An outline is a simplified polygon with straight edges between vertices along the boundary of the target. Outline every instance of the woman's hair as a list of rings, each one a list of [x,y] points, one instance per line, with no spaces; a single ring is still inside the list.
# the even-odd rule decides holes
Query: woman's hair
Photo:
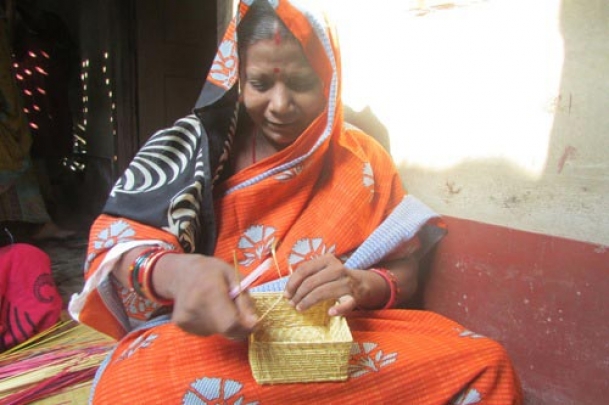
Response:
[[[238,50],[240,58],[244,60],[248,47],[258,41],[263,40],[274,39],[282,41],[287,40],[297,41],[295,37],[277,15],[272,7],[267,0],[258,0],[253,2],[237,29],[238,37]]]

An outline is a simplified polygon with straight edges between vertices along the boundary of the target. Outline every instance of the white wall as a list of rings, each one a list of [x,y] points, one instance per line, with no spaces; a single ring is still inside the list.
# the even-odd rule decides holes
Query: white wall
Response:
[[[609,247],[609,62],[609,0],[457,0],[453,1],[355,0],[334,0],[324,3],[338,27],[343,51],[344,97],[346,103],[358,110],[368,105],[389,131],[393,154],[402,172],[407,188],[442,214],[599,244],[601,251]]]

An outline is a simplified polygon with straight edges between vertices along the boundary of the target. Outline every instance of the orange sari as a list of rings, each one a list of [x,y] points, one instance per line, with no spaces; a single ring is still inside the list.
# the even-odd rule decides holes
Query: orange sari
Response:
[[[279,274],[268,265],[275,245],[281,276],[286,276],[290,267],[327,252],[345,260],[346,267],[366,269],[386,258],[414,254],[413,250],[425,244],[421,233],[438,217],[405,192],[391,158],[377,142],[359,130],[343,125],[340,95],[340,59],[334,34],[315,13],[304,13],[288,1],[279,0],[275,10],[301,43],[307,57],[323,81],[328,102],[325,111],[290,147],[226,179],[221,168],[229,149],[201,163],[219,144],[230,145],[233,125],[224,125],[229,134],[226,142],[213,143],[214,132],[205,121],[232,98],[237,84],[236,61],[235,20],[228,29],[197,105],[196,115],[178,121],[174,127],[155,134],[139,154],[141,164],[131,167],[115,187],[105,211],[92,226],[86,268],[87,281],[83,292],[71,300],[70,309],[75,318],[118,339],[117,347],[98,371],[92,394],[93,404],[147,403],[162,404],[391,403],[397,401],[410,404],[521,404],[521,392],[517,377],[503,348],[493,341],[476,334],[439,315],[423,311],[400,310],[357,311],[347,319],[354,338],[348,381],[340,383],[257,385],[248,365],[247,344],[230,341],[221,336],[201,337],[186,333],[170,322],[170,316],[152,317],[158,307],[132,294],[114,280],[110,273],[121,254],[134,246],[157,245],[204,253],[212,237],[214,255],[232,264],[235,254],[241,274],[252,277],[250,288],[281,289]],[[193,166],[202,170],[185,171],[194,181],[165,189],[165,202],[153,198],[158,190],[154,180],[137,183],[137,172],[165,139],[186,145],[193,140]],[[209,216],[198,212],[204,204],[205,172],[213,179],[214,230],[209,229]],[[176,176],[161,176],[167,184],[181,180]],[[247,4],[240,4],[240,18],[248,11]],[[134,194],[148,198],[133,205]],[[203,153],[196,152],[207,141],[211,146]],[[223,114],[229,121],[237,115]],[[157,202],[162,206],[157,216]],[[204,237],[206,231],[216,235]]]

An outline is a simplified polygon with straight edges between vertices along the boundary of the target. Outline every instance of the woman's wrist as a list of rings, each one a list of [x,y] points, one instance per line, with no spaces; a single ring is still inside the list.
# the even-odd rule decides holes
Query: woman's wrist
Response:
[[[173,300],[165,296],[166,292],[164,289],[162,294],[158,293],[156,286],[164,286],[167,284],[158,282],[158,277],[154,278],[154,274],[157,273],[157,264],[163,257],[169,254],[178,252],[172,249],[167,249],[159,245],[153,245],[137,251],[137,255],[131,262],[127,270],[126,279],[128,288],[139,296],[152,302],[162,306],[168,306],[173,304]],[[133,254],[128,254],[129,258],[133,257]],[[161,278],[166,280],[166,277]]]
[[[140,246],[127,251],[122,255],[116,266],[113,270],[112,273],[116,279],[120,282],[121,285],[127,288],[130,288],[130,280],[132,267],[135,261],[149,246]]]
[[[393,272],[385,268],[372,268],[368,270],[382,277],[386,284],[389,289],[389,297],[381,309],[387,309],[394,308],[398,301],[400,294],[400,290],[397,277]]]
[[[161,298],[169,300],[175,300],[175,291],[177,287],[175,283],[177,279],[175,276],[175,260],[184,254],[177,252],[169,252],[159,258],[151,275],[151,286],[155,293]]]
[[[391,291],[386,281],[380,275],[368,270],[354,270],[359,278],[358,287],[355,296],[358,308],[363,309],[381,309],[387,302],[390,299]]]

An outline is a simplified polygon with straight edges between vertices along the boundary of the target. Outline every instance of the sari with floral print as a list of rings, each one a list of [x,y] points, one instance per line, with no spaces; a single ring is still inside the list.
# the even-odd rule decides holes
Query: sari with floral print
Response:
[[[390,257],[403,257],[426,249],[437,240],[437,215],[414,197],[406,194],[390,155],[368,135],[344,124],[342,117],[340,59],[335,35],[323,17],[293,1],[268,1],[301,44],[307,58],[323,82],[327,103],[324,111],[291,146],[233,175],[225,171],[238,115],[238,64],[236,26],[248,10],[251,1],[243,1],[223,40],[193,114],[152,136],[114,187],[104,211],[92,226],[85,272],[87,281],[82,293],[72,298],[70,309],[73,317],[119,340],[116,347],[99,370],[92,393],[92,403],[202,404],[351,403],[390,403],[397,400],[410,404],[504,404],[520,402],[520,387],[503,347],[441,316],[426,311],[402,310],[356,311],[347,318],[354,338],[347,382],[325,383],[257,385],[248,366],[247,343],[230,341],[221,336],[201,337],[185,333],[170,321],[170,315],[156,316],[159,308],[125,289],[111,275],[115,264],[125,251],[140,245],[160,245],[188,252],[211,254],[232,264],[235,256],[240,272],[253,280],[250,289],[269,290],[280,289],[289,268],[328,252],[344,260],[347,268],[366,269]],[[274,248],[281,275],[270,264]]]

